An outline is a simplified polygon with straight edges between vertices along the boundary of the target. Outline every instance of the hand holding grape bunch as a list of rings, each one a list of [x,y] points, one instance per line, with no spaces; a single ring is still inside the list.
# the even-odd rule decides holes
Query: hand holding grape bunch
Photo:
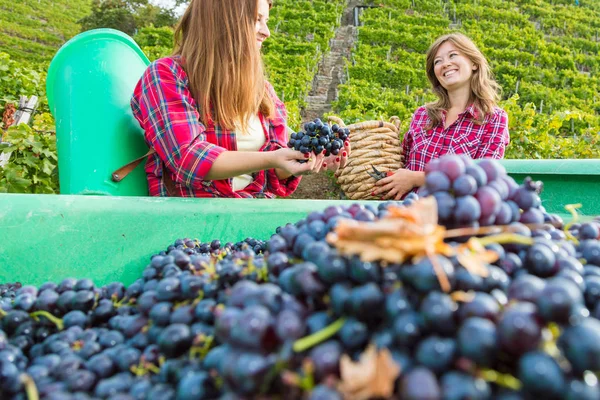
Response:
[[[317,118],[313,121],[309,122],[304,125],[304,131],[300,131],[292,134],[288,146],[306,155],[312,153],[316,155],[324,154],[325,158],[322,165],[323,169],[335,170],[346,165],[348,157],[350,153],[349,132],[348,128],[343,128],[336,124],[329,126]]]

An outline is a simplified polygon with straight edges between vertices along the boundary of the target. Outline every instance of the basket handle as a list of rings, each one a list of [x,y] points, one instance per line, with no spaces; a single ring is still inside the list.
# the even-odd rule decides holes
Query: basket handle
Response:
[[[390,123],[394,124],[398,130],[400,128],[401,122],[400,118],[397,116],[392,116],[390,119]]]
[[[346,126],[343,120],[340,118],[336,116],[329,116],[328,119],[329,122],[332,122],[339,125],[341,127],[346,127]]]
[[[367,130],[386,127],[392,131],[398,133],[398,127],[394,124],[388,122],[382,121],[377,121],[367,121],[361,122],[347,126],[351,131],[358,130]]]

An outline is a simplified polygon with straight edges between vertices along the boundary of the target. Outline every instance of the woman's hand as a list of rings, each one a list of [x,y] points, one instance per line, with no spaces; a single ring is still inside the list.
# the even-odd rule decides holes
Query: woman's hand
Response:
[[[374,197],[383,193],[382,199],[390,199],[399,200],[407,193],[415,187],[423,186],[424,182],[424,172],[412,171],[401,168],[391,175],[379,180],[376,184],[377,188],[373,192]]]
[[[287,148],[282,148],[271,152],[273,159],[273,164],[276,170],[279,170],[278,176],[282,179],[293,175],[304,175],[312,173],[317,173],[321,171],[323,167],[323,163],[325,158],[324,154],[320,154],[316,156],[313,154],[307,155],[295,150]],[[301,163],[302,159],[307,162]]]
[[[322,168],[323,170],[327,170],[335,172],[339,169],[345,167],[348,161],[350,155],[351,149],[350,142],[346,141],[344,144],[344,148],[339,151],[338,155],[331,155],[325,158]]]

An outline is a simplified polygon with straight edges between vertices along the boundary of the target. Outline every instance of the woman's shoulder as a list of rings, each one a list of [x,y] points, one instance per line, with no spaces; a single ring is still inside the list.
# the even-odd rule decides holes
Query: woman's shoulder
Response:
[[[285,106],[284,102],[280,99],[276,92],[274,87],[269,81],[265,80],[265,87],[266,93],[270,96],[277,110],[285,110]],[[285,119],[287,119],[287,115],[286,113]]]
[[[271,82],[265,79],[265,87],[270,91],[274,91],[274,87]]]
[[[489,118],[492,119],[497,119],[499,118],[507,115],[506,111],[502,108],[496,105],[493,108],[489,114]]]
[[[425,125],[429,123],[430,119],[428,114],[426,105],[424,105],[419,107],[414,111],[411,124],[414,125]]]
[[[185,72],[181,64],[180,56],[169,56],[157,59],[150,63],[146,70],[146,74],[157,75],[161,77],[167,77],[172,76],[180,78],[185,76]]]
[[[506,111],[502,108],[498,106],[494,106],[493,110],[492,111],[489,115],[487,119],[488,124],[489,123],[498,123],[504,121],[505,123],[508,119],[508,115]]]
[[[267,80],[265,78],[265,83],[264,81],[266,91],[271,98],[275,101],[280,101],[278,96],[273,85]]]
[[[419,107],[414,111],[413,115],[427,115],[427,106],[425,105],[423,105]]]

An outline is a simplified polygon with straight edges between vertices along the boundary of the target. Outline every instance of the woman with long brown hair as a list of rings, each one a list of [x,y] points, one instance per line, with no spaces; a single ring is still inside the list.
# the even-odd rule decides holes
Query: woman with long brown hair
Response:
[[[151,196],[212,197],[261,197],[288,196],[297,188],[301,175],[329,169],[334,170],[346,164],[350,149],[349,145],[337,156],[326,157],[322,154],[310,157],[287,147],[288,137],[287,112],[270,83],[266,80],[260,52],[262,42],[270,36],[267,24],[273,0],[191,0],[175,31],[176,48],[173,55],[155,61],[146,70],[135,89],[131,104],[134,115],[144,130],[147,144],[156,151],[147,161],[146,171]]]
[[[432,160],[447,154],[463,154],[473,159],[490,158],[501,159],[509,142],[508,119],[506,112],[497,106],[499,88],[492,76],[487,60],[474,43],[464,35],[457,32],[439,37],[430,47],[426,56],[426,73],[438,100],[420,107],[415,111],[408,131],[405,135],[402,143],[406,166],[391,175],[378,181],[379,188],[372,193],[383,197],[399,199],[412,190],[425,184],[425,166]]]

